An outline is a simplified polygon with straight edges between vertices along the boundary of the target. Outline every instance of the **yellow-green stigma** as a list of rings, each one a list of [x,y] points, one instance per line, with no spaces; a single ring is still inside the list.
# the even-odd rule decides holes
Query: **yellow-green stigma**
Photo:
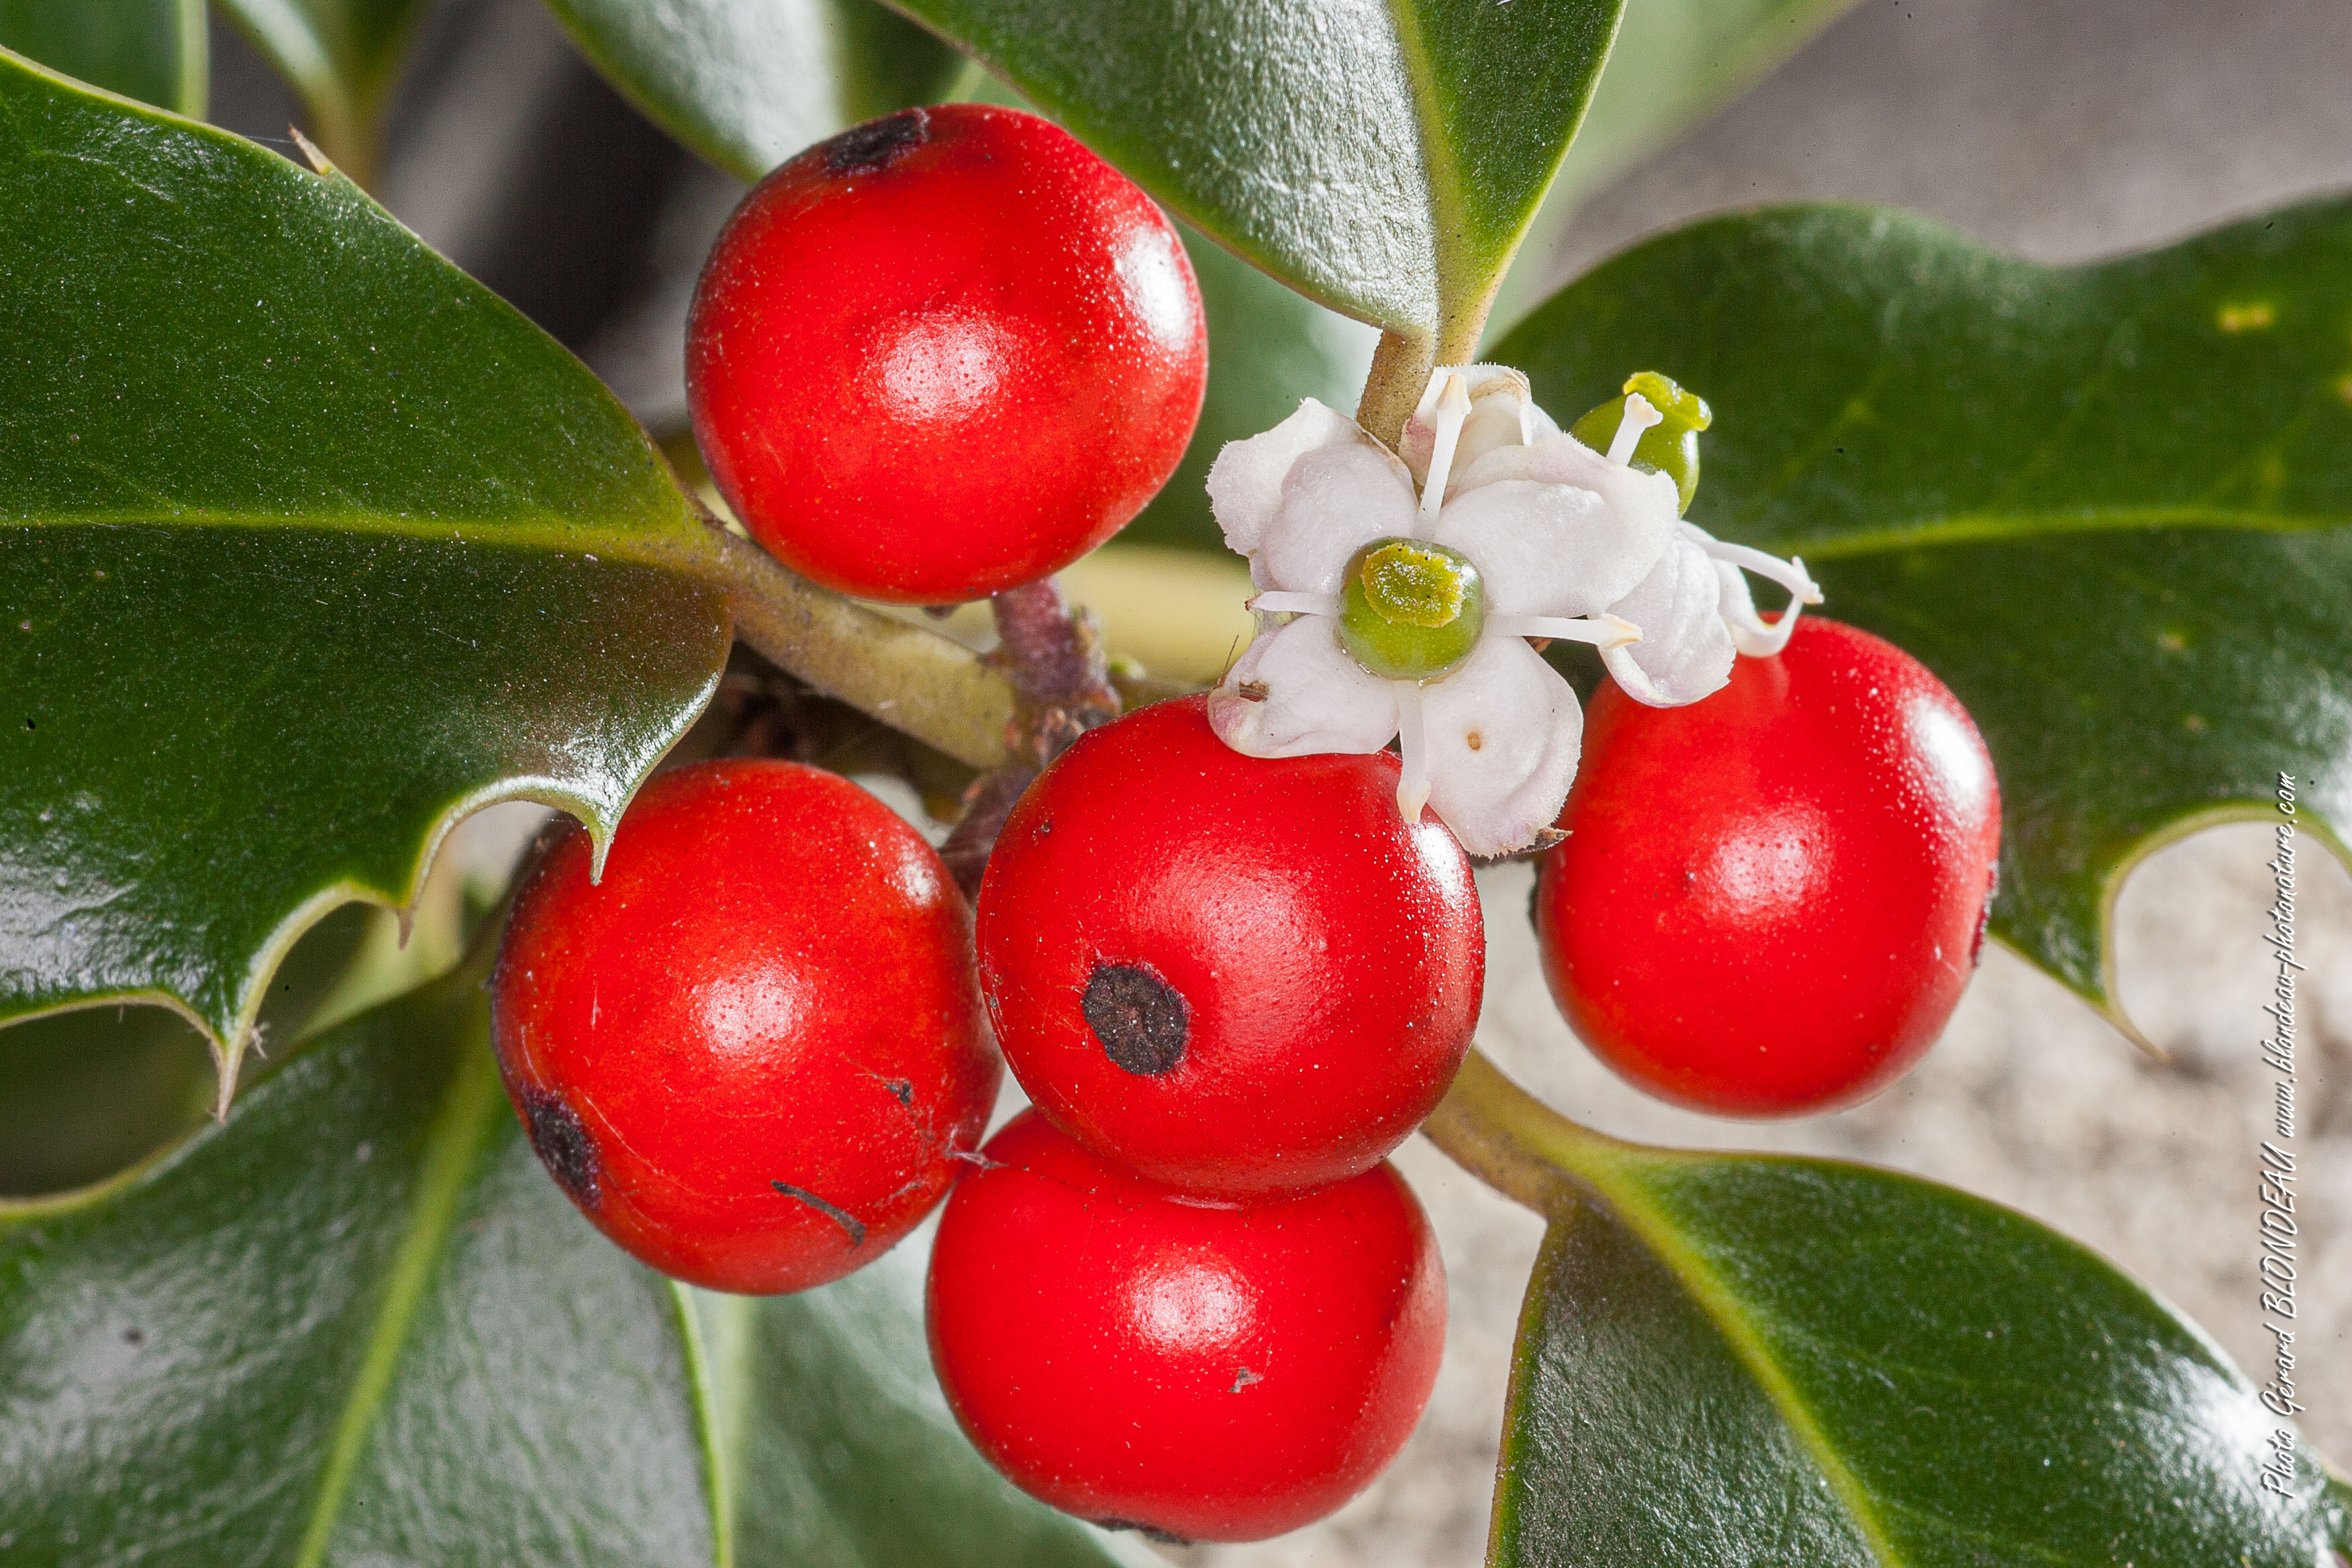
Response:
[[[1338,629],[1343,646],[1363,668],[1384,679],[1424,680],[1448,672],[1469,657],[1485,622],[1483,583],[1476,567],[1456,551],[1427,542],[1393,538],[1376,541],[1360,549],[1348,563]]]
[[[1635,468],[1668,473],[1677,485],[1680,511],[1686,513],[1696,491],[1699,472],[1698,433],[1711,426],[1712,415],[1705,400],[1656,372],[1642,372],[1623,383],[1622,394],[1642,395],[1660,416],[1662,422],[1642,434],[1630,461]],[[1624,415],[1625,395],[1597,405],[1575,422],[1570,434],[1596,451],[1608,452]]]

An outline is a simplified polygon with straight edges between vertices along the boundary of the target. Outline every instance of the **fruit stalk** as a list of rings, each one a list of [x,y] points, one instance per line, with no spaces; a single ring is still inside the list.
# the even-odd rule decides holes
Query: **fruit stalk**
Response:
[[[1421,1131],[1463,1169],[1497,1191],[1549,1219],[1562,1218],[1578,1202],[1593,1168],[1626,1145],[1566,1118],[1527,1093],[1474,1047],[1444,1099]]]

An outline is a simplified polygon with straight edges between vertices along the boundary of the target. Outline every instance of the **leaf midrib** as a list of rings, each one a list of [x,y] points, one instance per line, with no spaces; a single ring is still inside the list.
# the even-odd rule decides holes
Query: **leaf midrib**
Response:
[[[1652,1253],[1666,1264],[1713,1323],[1826,1479],[1875,1558],[1887,1568],[1909,1568],[1887,1534],[1869,1490],[1846,1464],[1814,1419],[1810,1406],[1769,1352],[1759,1330],[1715,1270],[1691,1247],[1615,1159],[1580,1162],[1580,1173]]]
[[[474,1165],[496,1120],[502,1095],[488,1042],[486,1012],[476,1006],[464,1023],[460,1063],[426,1134],[419,1180],[406,1230],[385,1280],[361,1366],[338,1419],[297,1559],[295,1568],[318,1568],[324,1559],[354,1476],[371,1438],[417,1312],[448,1248],[449,1237]]]
[[[2189,528],[2290,533],[2352,528],[2352,513],[2290,513],[2186,504],[2174,506],[2114,507],[2091,506],[2029,512],[1962,512],[1832,535],[1780,535],[1726,528],[1724,536],[1765,540],[1777,548],[1817,561],[1862,557],[1899,550],[2171,528]]]
[[[300,531],[351,538],[408,540],[556,555],[603,553],[626,563],[685,571],[709,567],[718,553],[706,531],[682,518],[659,532],[578,521],[552,513],[542,519],[467,518],[398,519],[379,514],[183,512],[172,515],[76,513],[51,519],[0,518],[0,531],[82,528],[201,529]]]

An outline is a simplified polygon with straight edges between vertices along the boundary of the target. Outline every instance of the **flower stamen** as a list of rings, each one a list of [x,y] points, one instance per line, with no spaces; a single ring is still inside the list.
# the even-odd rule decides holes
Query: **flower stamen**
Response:
[[[1401,814],[1407,825],[1418,823],[1432,790],[1421,689],[1415,681],[1392,682],[1400,721],[1399,742],[1402,764],[1396,797]]]
[[[1415,530],[1417,536],[1428,538],[1437,522],[1463,427],[1470,414],[1471,405],[1466,381],[1459,373],[1443,372],[1445,381],[1438,398],[1432,457],[1422,495]]]
[[[1607,461],[1619,466],[1629,466],[1643,433],[1664,422],[1664,416],[1640,393],[1632,393],[1625,395],[1623,415],[1606,454]]]
[[[1489,630],[1505,636],[1575,641],[1590,644],[1604,651],[1640,641],[1643,636],[1640,627],[1612,614],[1604,613],[1586,618],[1526,616],[1488,616],[1486,625]]]
[[[1770,657],[1781,651],[1789,641],[1804,605],[1822,604],[1823,593],[1806,572],[1801,558],[1780,559],[1744,545],[1707,538],[1700,546],[1707,556],[1762,576],[1789,591],[1791,600],[1778,620],[1768,625],[1749,608],[1726,616],[1737,650],[1751,657]]]
[[[1256,613],[1281,613],[1332,616],[1340,613],[1339,595],[1300,592],[1265,591],[1246,601],[1245,608]]]

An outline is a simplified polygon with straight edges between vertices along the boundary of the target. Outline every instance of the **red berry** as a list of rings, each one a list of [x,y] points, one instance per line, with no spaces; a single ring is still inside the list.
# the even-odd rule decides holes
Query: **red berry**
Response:
[[[886,1251],[935,1205],[950,1186],[951,1152],[976,1148],[1002,1072],[982,1033],[961,900],[938,857],[922,837],[865,791],[840,777],[786,762],[732,760],[659,774],[636,797],[616,835],[600,882],[591,884],[588,835],[572,826],[544,856],[520,892],[493,975],[493,1034],[505,1082],[540,1156],[581,1210],[617,1244],[656,1268],[701,1286],[748,1294],[799,1290],[844,1276]]]
[[[698,285],[689,326],[687,374],[694,430],[719,488],[753,536],[798,572],[845,593],[910,604],[977,598],[1053,573],[1106,539],[1141,510],[1176,467],[1196,424],[1206,378],[1205,331],[1197,285],[1176,232],[1144,193],[1056,126],[1024,111],[969,104],[903,110],[821,142],[773,171],[745,199],[717,242]]]
[[[1883,1089],[1911,1066],[1940,1033],[1975,967],[1996,873],[2000,806],[1991,762],[1977,729],[1955,696],[1926,668],[1894,646],[1849,626],[1807,616],[1779,657],[1738,659],[1727,688],[1687,708],[1646,709],[1605,686],[1590,709],[1582,769],[1559,822],[1571,837],[1545,858],[1535,900],[1538,933],[1551,990],[1579,1036],[1622,1077],[1663,1099],[1724,1115],[1804,1114],[1852,1104]]]
[[[977,922],[982,985],[1008,1063],[1036,1106],[1066,1132],[1144,1175],[1197,1194],[1239,1198],[1333,1183],[1371,1168],[1417,1127],[1443,1095],[1470,1046],[1483,984],[1484,931],[1468,860],[1441,823],[1404,824],[1397,812],[1395,756],[1328,754],[1270,761],[1238,754],[1212,732],[1200,697],[1161,702],[1086,735],[1038,779],[1011,816],[986,868]]]
[[[961,1180],[942,1217],[929,1267],[927,1313],[934,1368],[963,1429],[992,1464],[1032,1495],[1087,1519],[1193,1540],[1244,1541],[1278,1534],[1329,1513],[1370,1481],[1406,1440],[1428,1399],[1442,1356],[1445,1312],[1444,1268],[1423,1210],[1402,1177],[1385,1163],[1314,1194],[1245,1205],[1202,1205],[1122,1171],[1025,1113],[988,1143],[985,1165]]]

